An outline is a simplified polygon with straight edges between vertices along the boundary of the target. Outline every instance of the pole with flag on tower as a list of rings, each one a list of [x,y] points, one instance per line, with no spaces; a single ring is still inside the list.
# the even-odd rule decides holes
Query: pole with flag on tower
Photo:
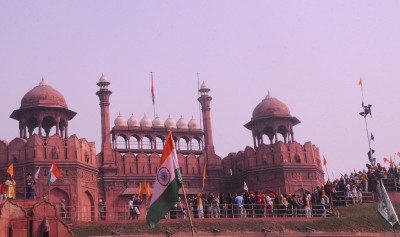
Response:
[[[328,178],[328,180],[330,180],[329,173],[327,169],[327,161],[324,155],[323,158],[323,163],[325,167]]]
[[[393,229],[399,227],[400,223],[391,201],[384,186],[383,182],[382,177],[376,177],[375,178],[377,182],[376,188],[378,193],[380,197],[380,200],[378,204],[378,213],[391,225]],[[376,160],[373,156],[374,151],[371,147],[371,141],[373,137],[372,132],[370,137],[368,129],[367,119],[367,115],[371,115],[369,116],[372,117],[371,104],[365,105],[363,99],[363,82],[361,78],[358,83],[361,88],[361,99],[363,111],[359,113],[364,118],[367,138],[368,142],[369,149],[368,153],[368,157],[371,164],[371,167],[375,167]],[[385,156],[384,160],[391,162]]]
[[[62,178],[62,175],[60,171],[56,165],[55,161],[53,159],[52,164],[49,172],[47,184],[48,184],[48,201],[50,201],[50,185],[56,181],[58,179]]]
[[[11,175],[9,176],[12,176],[13,178],[14,174],[14,167],[13,162],[12,165],[11,163],[7,169],[7,173]]]
[[[156,116],[155,101],[155,94],[154,83],[153,72],[149,72],[151,73],[151,92],[153,107],[154,119]]]

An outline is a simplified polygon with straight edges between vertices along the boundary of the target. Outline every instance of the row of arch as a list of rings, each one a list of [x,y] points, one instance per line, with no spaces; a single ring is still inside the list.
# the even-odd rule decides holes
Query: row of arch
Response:
[[[143,153],[136,154],[129,152],[125,154],[117,153],[117,160],[121,161],[119,166],[119,173],[126,175],[156,175],[157,171],[161,157],[158,153],[153,153],[149,154]],[[204,155],[197,156],[193,154],[185,155],[178,153],[178,162],[182,175],[202,175],[205,159]]]
[[[140,135],[132,135],[128,138],[125,134],[120,134],[113,138],[113,148],[119,150],[162,150],[166,139],[163,135],[158,135],[154,137],[150,135],[138,136]],[[191,138],[187,136],[177,137],[173,136],[177,150],[186,151],[201,151],[204,149],[204,145],[203,141],[200,137],[196,136]]]

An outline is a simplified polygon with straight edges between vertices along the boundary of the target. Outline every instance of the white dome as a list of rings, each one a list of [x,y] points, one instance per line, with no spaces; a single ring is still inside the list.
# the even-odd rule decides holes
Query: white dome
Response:
[[[176,126],[178,127],[176,128],[184,129],[188,129],[188,123],[186,119],[184,119],[181,115],[181,117],[177,122]]]
[[[156,118],[153,120],[152,125],[154,128],[160,128],[164,127],[164,122],[162,118],[161,118],[157,115],[156,114]]]
[[[203,82],[200,87],[200,89],[209,89],[208,85],[203,81]]]
[[[114,121],[114,125],[117,126],[127,126],[127,119],[120,114],[119,114],[115,120]]]
[[[99,80],[99,82],[108,82],[108,80],[106,76],[105,77],[103,73]]]
[[[143,127],[152,127],[152,122],[146,115],[145,113],[144,116],[140,121],[140,126]]]
[[[200,128],[200,124],[192,115],[192,119],[189,121],[188,125],[189,129],[202,129]]]
[[[129,118],[127,122],[128,126],[133,127],[140,127],[140,122],[138,118],[137,118],[132,114],[130,118]]]
[[[167,120],[166,120],[164,124],[166,128],[176,128],[177,126],[175,120],[169,116]]]

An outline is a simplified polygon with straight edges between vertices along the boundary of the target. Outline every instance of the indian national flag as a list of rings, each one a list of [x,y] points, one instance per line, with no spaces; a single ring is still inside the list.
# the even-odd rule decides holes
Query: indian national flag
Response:
[[[150,206],[146,219],[147,224],[152,228],[157,224],[162,217],[177,203],[178,199],[178,192],[182,185],[182,177],[179,168],[176,150],[174,141],[171,132],[169,132],[168,138],[167,138],[161,158],[151,199]]]
[[[61,173],[57,167],[54,160],[52,162],[52,167],[51,165],[50,171],[48,176],[48,180],[47,184],[49,185],[58,179],[62,177]]]

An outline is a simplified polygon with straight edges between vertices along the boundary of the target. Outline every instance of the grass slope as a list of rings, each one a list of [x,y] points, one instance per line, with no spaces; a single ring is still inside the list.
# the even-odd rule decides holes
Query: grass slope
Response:
[[[370,203],[361,205],[351,205],[347,207],[339,207],[340,217],[317,218],[305,219],[307,218],[295,219],[289,218],[283,219],[279,218],[271,219],[214,219],[194,220],[195,231],[199,233],[210,233],[213,229],[217,229],[224,233],[233,233],[255,232],[260,233],[261,228],[267,228],[275,232],[283,233],[288,232],[306,232],[306,226],[321,232],[355,232],[376,233],[393,232],[392,228],[377,212],[377,203]],[[76,237],[97,236],[111,235],[111,231],[117,231],[122,234],[129,235],[157,234],[164,235],[166,230],[176,234],[191,233],[188,220],[167,221],[163,220],[154,229],[150,229],[145,222],[115,223],[103,224],[102,223],[72,226],[72,230]],[[398,205],[395,204],[396,212],[399,213]]]

